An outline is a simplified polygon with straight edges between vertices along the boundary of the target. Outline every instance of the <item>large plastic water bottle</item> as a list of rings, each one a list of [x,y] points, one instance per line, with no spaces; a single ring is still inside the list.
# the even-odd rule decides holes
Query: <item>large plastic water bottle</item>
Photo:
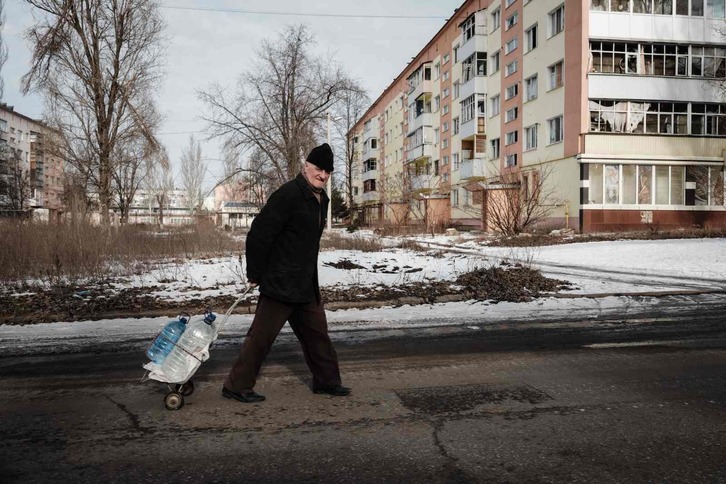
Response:
[[[157,364],[162,364],[165,359],[170,353],[184,332],[189,317],[181,316],[176,320],[169,322],[156,337],[150,346],[147,350],[147,355],[150,360]]]
[[[206,314],[203,319],[193,323],[189,323],[186,330],[162,364],[161,370],[171,382],[175,382],[180,383],[186,380],[190,370],[196,368],[201,361],[203,351],[211,342],[215,333],[212,325],[216,317],[212,312]]]

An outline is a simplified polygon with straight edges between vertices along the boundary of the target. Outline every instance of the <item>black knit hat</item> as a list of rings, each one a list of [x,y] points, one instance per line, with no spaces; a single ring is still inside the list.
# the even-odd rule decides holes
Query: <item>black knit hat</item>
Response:
[[[328,172],[332,172],[334,168],[333,165],[333,153],[331,147],[326,143],[325,143],[312,149],[306,160],[307,161]]]

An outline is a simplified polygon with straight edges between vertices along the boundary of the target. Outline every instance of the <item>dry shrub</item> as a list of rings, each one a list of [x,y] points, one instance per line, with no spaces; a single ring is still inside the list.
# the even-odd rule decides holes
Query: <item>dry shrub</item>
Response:
[[[34,282],[55,284],[62,283],[72,283],[79,280],[106,281],[111,277],[131,273],[139,262],[179,257],[201,257],[228,253],[239,248],[239,244],[210,224],[196,224],[183,227],[159,230],[142,226],[127,226],[107,228],[84,224],[77,225],[63,224],[55,225],[2,221],[0,225],[0,245],[4,248],[0,253],[0,283],[11,284]]]
[[[321,240],[321,249],[326,250],[347,250],[367,252],[375,252],[383,250],[384,246],[379,239],[364,236],[359,234],[349,235],[345,235],[335,232],[330,233],[326,233]]]
[[[519,265],[515,265],[511,267],[492,267],[479,269],[463,274],[457,278],[456,283],[463,286],[464,292],[479,300],[487,300],[521,302],[528,301],[544,292],[556,292],[570,287],[570,282],[545,277],[537,270]]]
[[[422,245],[418,242],[414,240],[408,239],[404,239],[398,244],[398,248],[419,252],[426,252],[430,251],[430,249]]]

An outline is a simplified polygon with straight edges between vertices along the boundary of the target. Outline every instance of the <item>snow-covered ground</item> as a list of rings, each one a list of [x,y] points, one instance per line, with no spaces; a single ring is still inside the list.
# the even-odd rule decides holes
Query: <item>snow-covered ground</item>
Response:
[[[470,324],[473,329],[510,320],[556,320],[576,314],[582,318],[659,306],[663,302],[657,297],[628,297],[638,293],[726,290],[726,239],[677,239],[650,241],[621,241],[580,243],[532,248],[494,248],[457,236],[450,237],[438,236],[418,239],[421,244],[429,244],[432,250],[427,252],[393,249],[371,253],[335,250],[322,252],[320,256],[320,277],[322,286],[396,285],[408,282],[432,280],[453,280],[461,273],[507,261],[527,263],[541,269],[544,275],[570,281],[577,288],[568,292],[577,298],[548,297],[525,303],[460,302],[431,305],[337,311],[327,311],[331,331],[370,330]],[[111,344],[115,341],[149,341],[170,318],[162,317],[92,321],[61,322],[23,326],[0,325],[0,351],[40,353],[53,350],[78,349],[99,344]],[[150,293],[180,301],[192,295],[240,294],[244,288],[242,277],[244,270],[238,257],[191,261],[184,265],[159,265],[148,273],[128,279],[126,285],[147,287],[154,286]],[[227,339],[243,335],[251,320],[249,315],[232,315],[225,322],[219,338]],[[345,260],[362,267],[354,269],[337,269],[328,265]],[[456,251],[446,253],[440,250],[445,245]],[[216,308],[222,314],[227,308]]]

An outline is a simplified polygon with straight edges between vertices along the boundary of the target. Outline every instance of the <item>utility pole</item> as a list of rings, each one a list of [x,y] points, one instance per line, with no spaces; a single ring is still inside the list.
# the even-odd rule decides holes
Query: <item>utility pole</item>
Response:
[[[327,221],[326,228],[330,231],[332,227],[332,174],[331,172],[327,182],[327,193],[330,199],[328,206],[327,213]],[[327,114],[327,142],[330,147],[331,144],[331,127],[330,125],[331,121],[330,112],[328,109]]]

